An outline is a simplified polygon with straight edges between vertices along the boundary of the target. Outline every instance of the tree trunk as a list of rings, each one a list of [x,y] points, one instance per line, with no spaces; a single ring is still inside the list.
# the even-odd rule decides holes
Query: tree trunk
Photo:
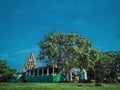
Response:
[[[69,81],[72,82],[73,82],[72,75],[72,70],[70,68],[69,75]]]

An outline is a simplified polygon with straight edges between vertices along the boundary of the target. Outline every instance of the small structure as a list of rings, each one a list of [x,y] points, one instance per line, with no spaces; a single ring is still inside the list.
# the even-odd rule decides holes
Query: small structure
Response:
[[[75,75],[79,75],[80,79],[83,80],[87,80],[87,73],[85,69],[73,68],[72,71]]]
[[[34,53],[32,52],[28,59],[25,63],[23,67],[23,70],[21,71],[26,72],[28,70],[33,69],[37,67],[35,58],[34,57]]]
[[[81,74],[81,79],[83,80],[87,80],[87,73],[85,69],[82,69]]]

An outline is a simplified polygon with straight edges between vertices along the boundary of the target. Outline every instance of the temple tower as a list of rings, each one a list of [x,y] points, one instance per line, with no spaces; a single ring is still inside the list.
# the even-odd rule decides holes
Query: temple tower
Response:
[[[30,69],[36,68],[37,67],[35,58],[34,57],[34,53],[32,52],[28,58],[28,59],[25,63],[23,67],[23,70],[21,71],[25,72]]]

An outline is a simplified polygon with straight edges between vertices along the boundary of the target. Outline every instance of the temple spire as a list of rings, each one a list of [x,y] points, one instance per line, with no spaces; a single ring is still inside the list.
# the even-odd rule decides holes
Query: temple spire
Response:
[[[32,52],[28,58],[28,59],[25,63],[23,67],[23,72],[25,72],[30,69],[36,68],[37,67],[35,58],[34,57],[34,52]]]

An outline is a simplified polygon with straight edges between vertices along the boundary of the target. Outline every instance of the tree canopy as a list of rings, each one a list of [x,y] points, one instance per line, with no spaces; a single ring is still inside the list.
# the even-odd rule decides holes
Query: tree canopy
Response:
[[[62,69],[66,68],[70,68],[69,69],[74,67],[85,68],[85,69],[89,67],[90,66],[92,66],[93,62],[94,59],[95,61],[98,56],[96,52],[98,52],[94,49],[92,49],[92,45],[90,41],[89,41],[84,37],[82,35],[76,34],[72,32],[67,34],[59,32],[58,33],[54,31],[52,32],[51,32],[47,35],[45,35],[44,40],[39,42],[38,44],[41,50],[40,51],[39,58],[38,56],[39,60],[43,61],[46,65],[54,65],[54,64],[58,66],[58,67]],[[93,55],[93,58],[90,57],[90,55]]]
[[[120,77],[119,73],[120,75],[120,51],[110,51],[108,52],[100,52],[99,54],[99,58],[97,62],[96,61],[94,68],[95,70],[94,74],[95,72],[95,78],[97,82],[112,82],[110,83],[115,82],[119,81],[118,80],[118,77]]]

